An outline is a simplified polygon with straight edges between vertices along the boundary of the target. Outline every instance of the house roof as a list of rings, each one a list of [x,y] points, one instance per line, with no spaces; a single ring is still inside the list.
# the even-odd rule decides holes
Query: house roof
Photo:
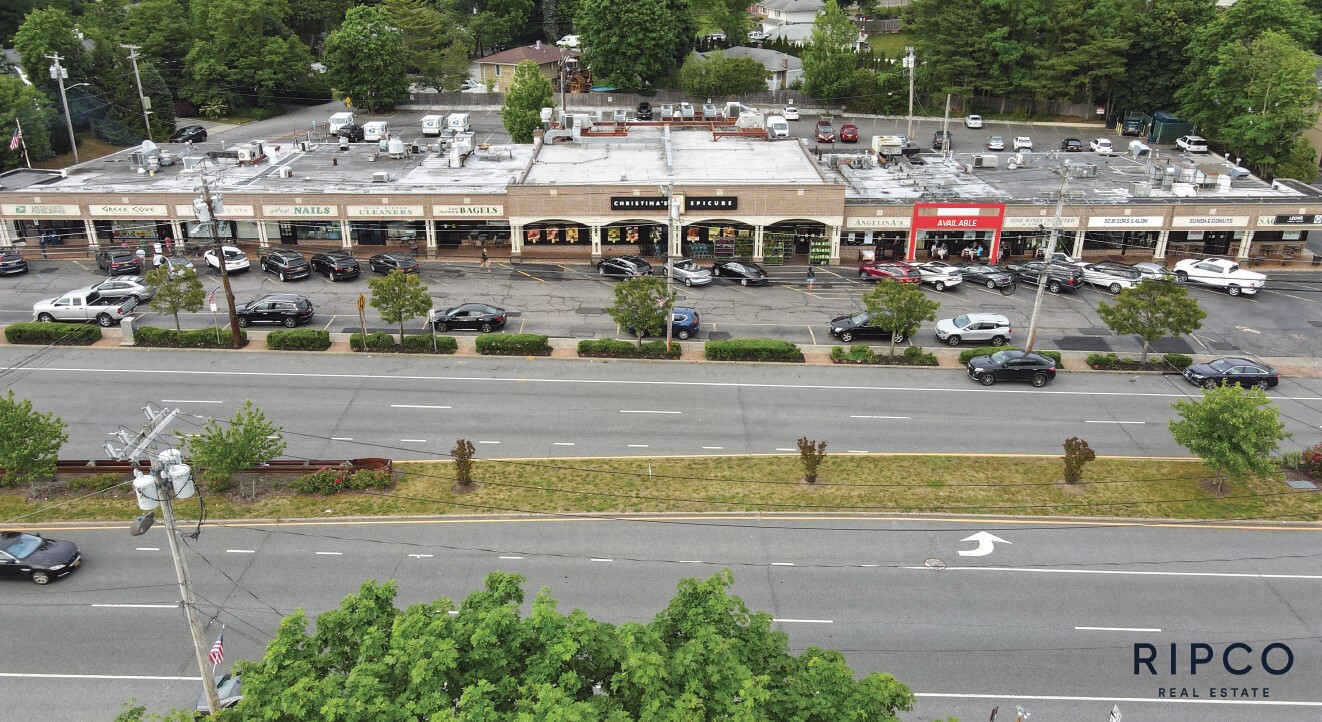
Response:
[[[529,59],[539,65],[558,62],[562,56],[560,48],[554,45],[540,43],[514,48],[477,60],[481,64],[516,65]],[[568,58],[579,57],[580,51],[573,49],[564,49],[563,57]]]
[[[751,58],[762,64],[769,72],[796,71],[802,70],[802,61],[798,58],[788,54],[766,49],[738,46],[719,51],[713,51],[697,54],[705,58],[710,58],[718,52],[729,58]]]
[[[779,38],[792,42],[807,42],[810,38],[815,25],[812,23],[795,23],[773,27],[768,32],[768,40]]]
[[[775,10],[788,13],[806,12],[819,13],[824,7],[824,0],[762,0],[756,4],[769,10]]]

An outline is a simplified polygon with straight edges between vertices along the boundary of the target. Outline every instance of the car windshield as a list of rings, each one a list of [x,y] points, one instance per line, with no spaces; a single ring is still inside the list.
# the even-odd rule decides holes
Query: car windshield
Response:
[[[1209,365],[1215,371],[1222,373],[1228,372],[1234,365],[1224,359],[1219,359],[1211,362]]]
[[[1240,270],[1239,264],[1231,264],[1227,266],[1226,271],[1228,273],[1232,273],[1236,272]]]
[[[20,533],[12,537],[5,539],[0,549],[20,560],[25,559],[38,549],[44,541],[41,537]]]
[[[855,314],[848,319],[853,323],[859,325],[866,323],[869,320],[870,316],[866,310]]]
[[[961,315],[954,318],[951,322],[956,326],[962,328],[969,324],[969,319],[968,315]]]
[[[990,356],[990,359],[997,364],[1002,364],[1012,357],[1005,351],[997,351]]]

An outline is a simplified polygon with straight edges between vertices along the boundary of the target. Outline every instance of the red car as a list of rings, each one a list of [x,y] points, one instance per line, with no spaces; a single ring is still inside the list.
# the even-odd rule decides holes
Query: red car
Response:
[[[834,142],[836,138],[833,127],[829,121],[823,120],[816,125],[816,140],[819,142]]]
[[[862,263],[859,268],[859,277],[877,280],[892,280],[903,283],[920,283],[922,279],[919,271],[915,266],[900,262],[879,262],[875,261]]]
[[[857,126],[852,124],[847,124],[842,126],[839,135],[839,141],[846,143],[857,143],[859,139],[858,130]]]

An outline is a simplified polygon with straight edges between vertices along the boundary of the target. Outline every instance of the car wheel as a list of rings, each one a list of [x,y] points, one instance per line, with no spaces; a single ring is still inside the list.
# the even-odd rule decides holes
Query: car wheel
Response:
[[[286,281],[286,276],[284,272],[280,272],[277,274],[278,280],[282,283]]]
[[[1032,385],[1039,388],[1043,386],[1047,383],[1047,375],[1040,373],[1033,375],[1031,381]]]
[[[740,279],[740,285],[745,287],[748,286],[749,282],[750,281],[746,278],[742,278],[744,279]]]
[[[1231,285],[1227,289],[1227,293],[1233,297],[1238,296],[1242,293],[1240,287]]]
[[[938,281],[934,283],[935,290],[939,291],[944,291],[946,287],[944,282]]]
[[[996,289],[997,285],[996,281],[992,280],[988,280],[985,284],[987,288],[992,290]]]
[[[443,332],[447,330],[448,326],[446,322],[442,321],[437,321],[433,323],[434,330],[438,331]]]
[[[1218,385],[1218,381],[1215,379],[1207,379],[1202,382],[1202,387],[1206,389],[1215,389]]]
[[[995,375],[989,371],[980,375],[978,379],[981,384],[985,386],[992,386],[995,382]]]
[[[39,322],[48,323],[54,321],[54,317],[49,313],[42,312],[38,315],[37,319]]]
[[[283,320],[283,325],[288,328],[293,328],[298,324],[295,318],[290,317]]]
[[[858,273],[859,278],[863,278],[867,275],[865,271],[861,269],[860,269]]]
[[[992,340],[992,345],[998,347],[1004,345],[1006,341],[1003,337],[995,336]]]
[[[606,272],[604,266],[598,266],[599,275],[604,276],[606,275]]]
[[[961,341],[961,337],[958,335],[951,335],[946,339],[946,343],[950,346],[958,346]]]
[[[721,275],[720,268],[718,267],[714,267],[713,266],[712,271],[713,276],[718,277]]]
[[[845,331],[840,334],[840,339],[845,342],[849,342],[853,340],[853,336],[851,332]]]
[[[1254,387],[1266,391],[1270,387],[1269,383],[1265,380],[1260,380],[1254,383]]]
[[[488,333],[492,332],[492,325],[489,323],[483,323],[480,327],[481,332]]]
[[[676,335],[680,340],[686,340],[690,338],[690,332],[687,330],[679,330]]]
[[[1122,286],[1118,283],[1112,283],[1108,289],[1112,294],[1117,294],[1121,292]]]
[[[903,334],[900,334],[894,338],[895,343],[902,344],[906,342],[907,336]]]
[[[247,328],[250,323],[248,317],[240,316],[236,318],[240,328]]]
[[[1175,275],[1177,281],[1182,282],[1187,282],[1189,277],[1187,272],[1183,271],[1176,271]]]
[[[1048,290],[1054,293],[1060,293],[1062,288],[1062,284],[1058,281],[1050,281],[1048,284]]]
[[[97,322],[100,327],[110,327],[114,325],[115,321],[110,315],[104,313],[97,316]]]
[[[51,580],[49,573],[41,570],[32,571],[31,580],[38,585],[43,585],[48,584]]]
[[[693,283],[691,278],[686,278],[684,281],[684,285],[687,287],[692,287]]]

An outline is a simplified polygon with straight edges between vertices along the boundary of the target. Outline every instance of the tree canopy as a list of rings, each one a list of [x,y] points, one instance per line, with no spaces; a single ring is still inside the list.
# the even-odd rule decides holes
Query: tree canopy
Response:
[[[199,433],[182,438],[193,463],[201,469],[205,480],[215,489],[222,490],[228,488],[230,475],[271,460],[284,453],[287,444],[279,435],[281,427],[275,426],[251,400],[247,400],[230,420],[224,422],[210,419]]]
[[[751,58],[728,58],[719,52],[706,58],[694,54],[684,63],[679,73],[679,84],[684,93],[694,97],[735,95],[766,90],[767,71],[760,62]]]
[[[328,78],[339,93],[352,98],[354,106],[373,111],[390,108],[408,97],[408,79],[406,73],[406,49],[403,34],[389,13],[379,7],[361,6],[349,10],[342,25],[326,39],[324,56]]]
[[[1289,437],[1279,417],[1279,411],[1263,390],[1255,388],[1246,389],[1236,385],[1222,385],[1205,391],[1202,399],[1178,400],[1172,404],[1180,418],[1169,420],[1168,425],[1175,441],[1203,459],[1215,472],[1219,481],[1226,477],[1237,478],[1249,475],[1267,475],[1275,473],[1276,465],[1271,456],[1279,442]]]
[[[692,48],[693,37],[682,37],[685,28],[695,29],[690,6],[683,0],[634,0],[623,4],[615,0],[581,0],[576,23],[582,49],[582,60],[591,71],[595,82],[624,89],[639,89],[676,68],[688,52],[679,52],[683,47]],[[688,14],[687,18],[676,18],[675,11]]]
[[[543,107],[551,107],[553,103],[553,90],[550,80],[544,76],[533,61],[525,61],[516,66],[514,79],[509,90],[505,95],[505,102],[501,110],[502,123],[514,143],[531,143],[534,131],[540,126],[540,112]]]
[[[11,487],[21,483],[52,477],[55,472],[59,449],[68,441],[67,424],[51,413],[37,412],[29,400],[17,400],[12,389],[0,401],[0,467],[4,470],[0,476],[0,487]]]
[[[604,310],[618,325],[635,335],[640,349],[643,337],[665,335],[666,325],[670,322],[675,296],[668,291],[665,278],[647,276],[627,279],[617,284],[614,289],[615,303]]]
[[[397,324],[400,332],[400,345],[404,343],[404,323],[408,320],[425,315],[433,306],[433,302],[418,274],[411,274],[395,269],[385,276],[368,280],[371,293],[369,304],[378,311],[383,321],[390,324]]]
[[[191,22],[195,41],[184,59],[188,84],[182,95],[198,104],[221,102],[231,107],[270,107],[305,84],[311,71],[312,57],[308,48],[283,22],[290,14],[288,0],[190,0]]]
[[[1177,337],[1190,333],[1200,328],[1206,314],[1200,307],[1196,298],[1192,297],[1184,287],[1170,282],[1147,279],[1132,287],[1119,291],[1113,306],[1101,301],[1098,306],[1098,314],[1111,330],[1118,334],[1135,334],[1144,342],[1140,362],[1145,364],[1152,343],[1168,336]]]
[[[825,7],[815,22],[811,37],[802,56],[804,88],[813,97],[834,104],[846,96],[853,82],[853,74],[856,63],[854,44],[858,37],[858,30],[841,9],[836,0],[826,0]]]
[[[923,321],[936,320],[936,312],[941,303],[928,299],[918,283],[902,283],[889,279],[883,279],[877,283],[875,288],[865,293],[862,299],[869,314],[871,323],[892,333],[889,354],[894,357],[898,336],[911,337],[920,327]]]

